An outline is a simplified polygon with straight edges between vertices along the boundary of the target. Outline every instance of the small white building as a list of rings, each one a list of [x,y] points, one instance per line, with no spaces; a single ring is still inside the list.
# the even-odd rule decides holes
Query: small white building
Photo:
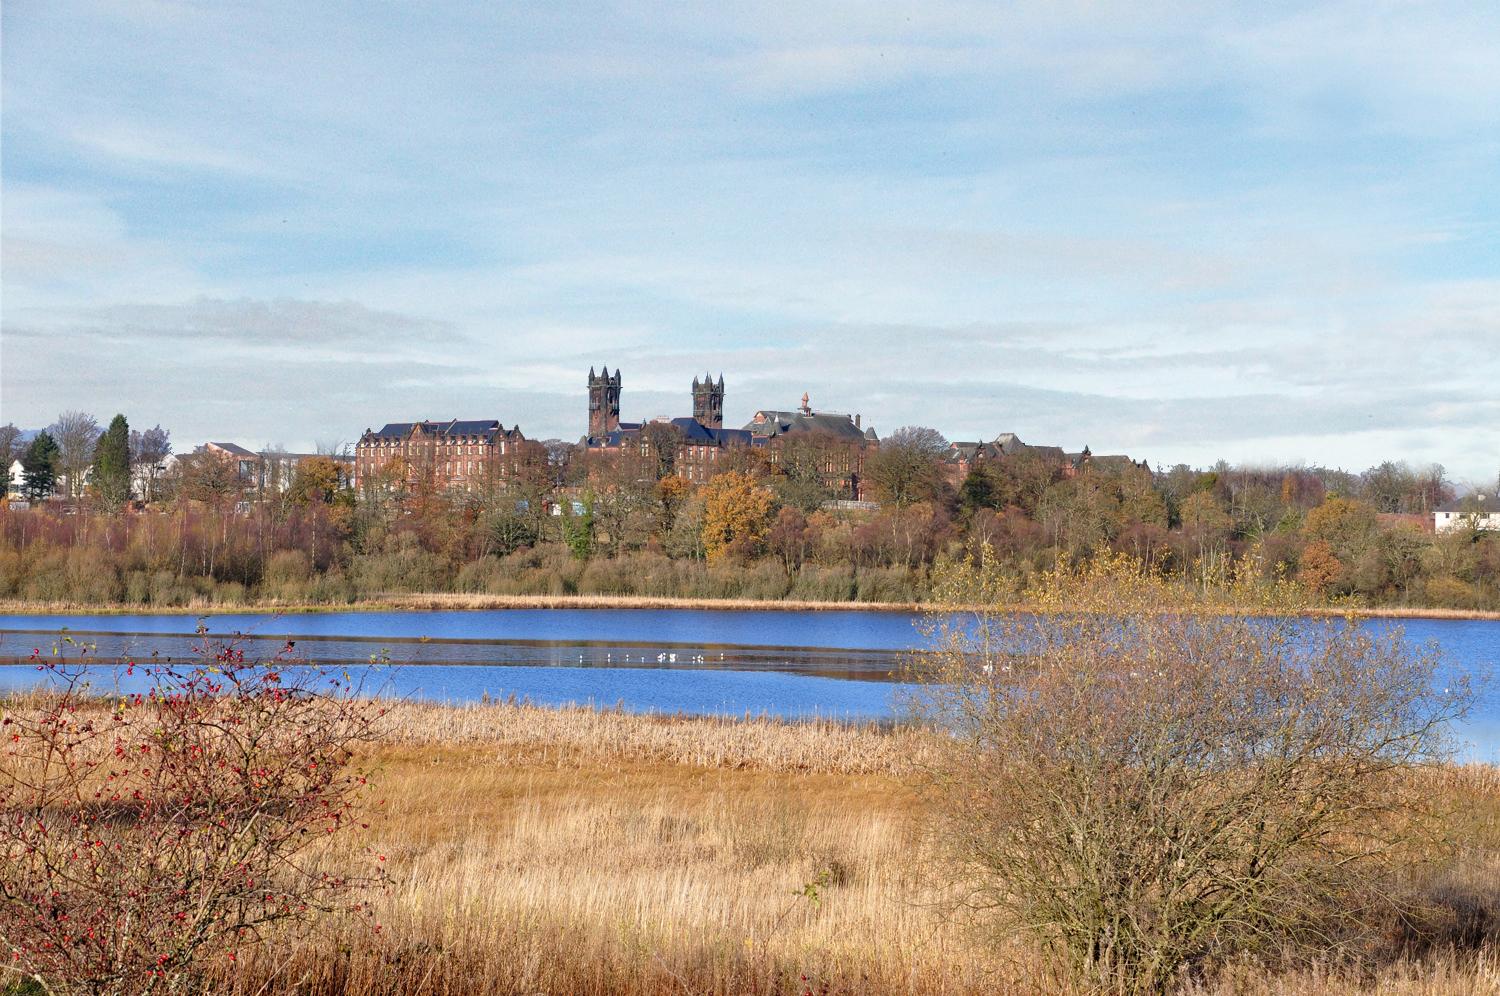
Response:
[[[1438,533],[1466,529],[1500,531],[1500,497],[1476,492],[1439,506],[1434,512],[1434,528]]]

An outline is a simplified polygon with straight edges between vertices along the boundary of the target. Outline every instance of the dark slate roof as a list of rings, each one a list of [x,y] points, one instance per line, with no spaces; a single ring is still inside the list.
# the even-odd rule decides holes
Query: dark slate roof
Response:
[[[849,440],[868,441],[872,438],[873,428],[867,432],[855,424],[851,416],[840,414],[794,411],[760,410],[742,430],[761,438],[769,438],[790,433],[805,432],[822,432]]]
[[[1458,514],[1480,514],[1484,515],[1500,513],[1500,501],[1483,493],[1471,493],[1440,505],[1434,511]]]
[[[964,460],[973,461],[977,459],[996,459],[1001,457],[1028,454],[1059,463],[1065,462],[1069,459],[1060,446],[1036,446],[1025,444],[1015,433],[1002,433],[991,442],[952,442],[944,458],[948,463],[957,463]]]
[[[744,430],[706,427],[693,418],[680,417],[671,419],[671,424],[682,432],[685,442],[695,445],[749,445],[752,440],[752,434]]]
[[[520,434],[518,425],[507,431],[498,420],[475,420],[425,421],[409,423],[388,423],[377,431],[367,431],[366,438],[377,439],[405,439],[419,427],[426,434],[437,436],[478,436],[487,442],[499,435],[511,438]]]
[[[258,454],[235,443],[212,441],[211,445],[230,454],[241,457],[258,457]]]
[[[713,445],[725,447],[735,445],[751,445],[756,441],[751,433],[744,430],[705,427],[695,419],[688,417],[681,417],[666,420],[681,432],[684,442],[690,445]],[[623,445],[627,437],[636,438],[644,427],[642,423],[621,423],[619,429],[602,437],[586,437],[586,446],[597,448],[613,448]]]

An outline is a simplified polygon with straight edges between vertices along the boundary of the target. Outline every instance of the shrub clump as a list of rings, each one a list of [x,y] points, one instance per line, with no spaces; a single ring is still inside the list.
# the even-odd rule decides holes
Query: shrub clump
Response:
[[[1466,688],[1439,685],[1436,655],[1407,645],[1397,631],[1379,635],[1345,621],[1253,614],[1275,604],[1246,604],[1232,588],[1198,612],[1182,611],[1180,596],[1130,558],[1112,557],[1043,574],[1027,595],[1042,611],[937,617],[938,648],[923,661],[916,712],[952,733],[928,783],[938,804],[932,830],[960,863],[959,902],[989,913],[994,928],[1029,932],[1084,984],[1124,992],[1162,992],[1186,972],[1207,973],[1233,953],[1319,951],[1358,934],[1365,912],[1386,899],[1387,872],[1423,849],[1430,824],[1410,770],[1445,758],[1449,725],[1468,705]],[[944,581],[949,604],[973,604],[994,581],[979,558],[955,568]]]

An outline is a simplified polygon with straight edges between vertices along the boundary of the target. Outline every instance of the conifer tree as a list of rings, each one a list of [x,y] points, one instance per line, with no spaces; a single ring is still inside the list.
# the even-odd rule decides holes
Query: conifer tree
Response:
[[[23,474],[23,493],[29,500],[40,501],[49,497],[57,484],[57,467],[60,451],[55,441],[48,432],[43,431],[34,439],[21,458]]]
[[[123,414],[117,414],[97,442],[94,453],[93,480],[95,493],[101,504],[107,510],[117,510],[130,498],[130,433],[128,423]]]

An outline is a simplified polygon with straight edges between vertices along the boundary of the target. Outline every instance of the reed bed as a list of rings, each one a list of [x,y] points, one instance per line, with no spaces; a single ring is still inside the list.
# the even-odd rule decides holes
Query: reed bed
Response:
[[[913,774],[935,747],[925,732],[912,728],[666,717],[503,703],[462,707],[402,704],[389,716],[392,741],[375,756],[382,803],[369,844],[387,857],[397,883],[377,901],[380,930],[350,926],[295,946],[268,947],[220,979],[225,993],[324,996],[528,994],[663,996],[670,994],[914,994],[918,996],[1074,993],[1032,946],[993,933],[937,903],[938,861],[919,832],[922,803]],[[1394,922],[1358,957],[1315,965],[1238,964],[1213,981],[1185,981],[1183,996],[1500,993],[1500,964],[1489,911],[1500,910],[1500,770],[1477,764],[1422,774],[1455,813],[1454,833],[1465,841],[1452,862],[1413,871],[1411,887],[1431,897],[1422,929]]]
[[[387,996],[760,994],[957,996],[1077,995],[1031,944],[993,932],[939,903],[943,866],[920,832],[923,803],[915,774],[937,748],[930,734],[914,727],[651,716],[504,702],[455,707],[400,702],[387,715],[388,740],[362,759],[373,768],[370,827],[355,849],[325,858],[336,866],[384,857],[393,885],[374,897],[375,921],[330,920],[309,936],[272,942],[216,967],[207,991],[243,996]],[[1328,964],[1274,965],[1243,961],[1212,980],[1185,980],[1181,996],[1500,994],[1500,768],[1470,764],[1420,774],[1429,790],[1448,804],[1458,849],[1451,860],[1413,870],[1408,887],[1428,899],[1424,921],[1384,925],[1372,946]]]
[[[785,772],[906,775],[931,759],[935,745],[929,732],[903,724],[849,723],[826,720],[790,721],[765,716],[744,718],[633,714],[618,710],[543,707],[524,703],[502,702],[451,706],[404,702],[391,709],[385,726],[390,739],[401,744],[485,744],[497,748],[496,759],[521,764],[614,766],[640,763]]]

